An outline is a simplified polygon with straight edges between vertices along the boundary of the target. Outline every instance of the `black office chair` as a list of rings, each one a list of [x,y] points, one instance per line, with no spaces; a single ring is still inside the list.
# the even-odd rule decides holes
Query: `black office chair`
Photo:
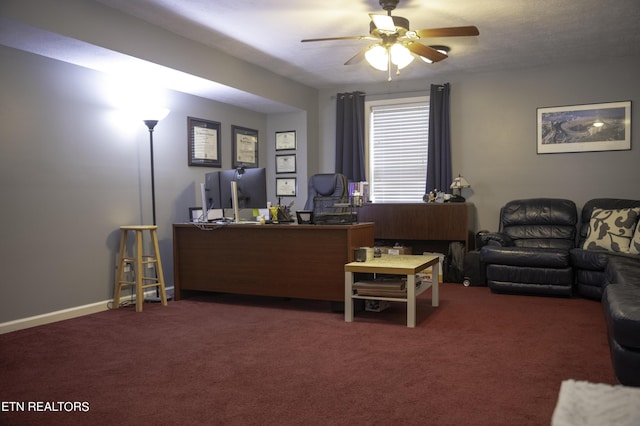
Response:
[[[337,173],[333,174],[317,174],[310,177],[308,188],[308,198],[304,208],[307,213],[311,212],[311,223],[324,224],[352,223],[356,220],[349,215],[350,209],[338,206],[348,203],[349,199],[348,192],[348,181],[345,175]]]
[[[331,173],[329,174],[317,174],[310,177],[308,188],[308,197],[305,206],[305,210],[310,211],[314,211],[316,197],[336,197],[342,202],[346,202],[348,199],[348,180],[343,174],[335,173]]]

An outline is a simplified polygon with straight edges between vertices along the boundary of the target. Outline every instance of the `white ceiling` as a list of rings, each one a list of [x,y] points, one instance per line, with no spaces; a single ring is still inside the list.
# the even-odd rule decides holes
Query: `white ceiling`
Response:
[[[640,56],[640,0],[400,0],[398,7],[391,14],[409,19],[411,30],[476,25],[481,35],[475,37],[455,37],[423,40],[427,45],[444,44],[451,48],[449,59],[430,65],[416,59],[393,80],[438,79],[454,73],[469,73],[598,61],[624,56]],[[302,39],[311,38],[368,35],[370,13],[385,14],[376,0],[95,0],[101,3],[190,39],[203,43],[311,87],[319,88],[386,82],[387,74],[373,69],[365,61],[345,67],[344,62],[371,43],[359,40],[300,43]],[[35,53],[107,72],[115,65],[130,66],[136,59],[77,40],[73,40],[1,19],[0,43]],[[190,86],[169,88],[268,113],[287,110],[286,106],[199,78],[192,78]],[[162,67],[160,75],[167,72],[180,72]],[[186,81],[167,77],[164,81]]]
[[[408,18],[413,29],[476,25],[481,33],[479,37],[458,37],[426,40],[425,44],[444,44],[451,47],[450,57],[439,63],[429,65],[420,61],[414,62],[394,79],[422,79],[443,73],[484,71],[543,66],[549,64],[583,62],[625,55],[640,55],[640,0],[402,0],[392,14]],[[367,41],[354,40],[301,43],[301,39],[334,36],[368,35],[370,19],[368,13],[385,13],[377,0],[99,0],[100,2],[186,37],[215,47],[292,79],[316,88],[356,83],[386,82],[386,73],[374,70],[364,62],[356,65],[343,65],[349,58],[368,45]]]

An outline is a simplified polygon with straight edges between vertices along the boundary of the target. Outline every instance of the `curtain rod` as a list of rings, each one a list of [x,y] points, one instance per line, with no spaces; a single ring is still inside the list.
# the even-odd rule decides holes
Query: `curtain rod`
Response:
[[[331,99],[334,99],[338,97],[336,96],[351,96],[355,95],[363,97],[366,96],[366,92],[356,91],[354,92],[348,92],[338,93],[338,94],[331,97]]]
[[[429,89],[423,89],[425,90],[420,90],[402,91],[396,92],[376,93],[354,92],[360,94],[360,96],[367,96],[371,97],[384,96],[389,96],[398,95],[411,94],[419,96],[424,96],[429,94]],[[333,95],[329,98],[333,100],[337,98],[337,95]],[[438,85],[440,90],[445,86],[442,84]],[[343,93],[339,93],[338,95],[345,94],[352,94],[348,92]]]

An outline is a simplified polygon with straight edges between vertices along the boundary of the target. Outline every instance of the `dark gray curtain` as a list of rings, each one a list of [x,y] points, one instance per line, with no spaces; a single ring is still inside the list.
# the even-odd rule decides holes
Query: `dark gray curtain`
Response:
[[[356,182],[366,180],[365,173],[364,142],[364,111],[365,93],[361,92],[353,92],[351,93],[337,93],[337,100],[336,131],[336,145],[335,172],[344,174],[348,180]]]
[[[426,189],[425,194],[435,189],[447,192],[452,180],[450,121],[450,83],[442,85],[431,85],[430,94],[429,132]]]

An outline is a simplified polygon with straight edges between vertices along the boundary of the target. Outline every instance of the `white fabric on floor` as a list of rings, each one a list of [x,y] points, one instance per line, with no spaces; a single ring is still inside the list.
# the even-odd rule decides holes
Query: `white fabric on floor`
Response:
[[[617,385],[600,384],[583,381],[567,380],[562,382],[557,403],[551,421],[551,426],[640,426],[640,388]]]

